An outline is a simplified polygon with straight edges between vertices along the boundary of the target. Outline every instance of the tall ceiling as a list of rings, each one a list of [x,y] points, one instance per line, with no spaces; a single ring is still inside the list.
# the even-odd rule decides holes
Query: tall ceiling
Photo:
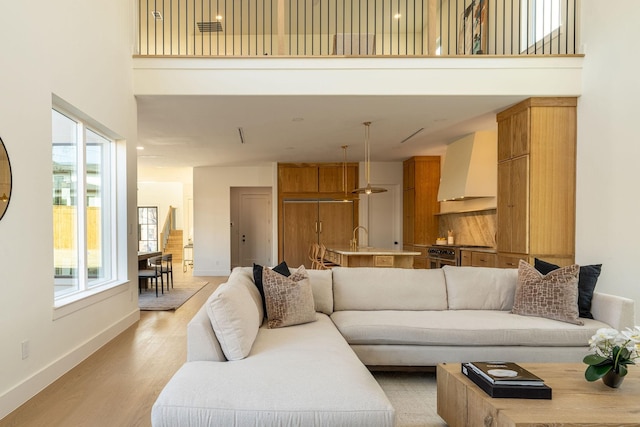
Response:
[[[235,166],[263,164],[267,162],[341,162],[343,157],[341,146],[347,145],[348,161],[361,161],[364,157],[364,121],[370,121],[371,161],[400,161],[415,155],[438,155],[444,152],[447,144],[473,131],[496,128],[495,116],[498,111],[523,99],[518,96],[138,96],[138,145],[145,148],[138,151],[139,178],[159,174],[171,168],[207,166]],[[407,141],[402,140],[423,129]],[[245,141],[240,140],[240,127]]]

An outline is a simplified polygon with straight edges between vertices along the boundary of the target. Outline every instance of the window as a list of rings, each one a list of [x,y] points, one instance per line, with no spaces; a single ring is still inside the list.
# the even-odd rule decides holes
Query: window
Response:
[[[563,16],[566,16],[566,10],[563,6],[561,0],[521,0],[521,14],[522,24],[521,51],[541,49],[542,50],[545,43],[549,43],[555,37],[557,37],[562,26]]]
[[[158,251],[158,225],[157,221],[158,209],[157,207],[138,207],[138,227],[139,233],[138,252],[154,252]]]
[[[115,178],[113,160],[115,156],[115,141],[107,137],[80,119],[58,108],[53,108],[52,115],[53,204],[54,270],[55,298],[58,298],[85,291],[110,282],[116,278],[115,233]]]

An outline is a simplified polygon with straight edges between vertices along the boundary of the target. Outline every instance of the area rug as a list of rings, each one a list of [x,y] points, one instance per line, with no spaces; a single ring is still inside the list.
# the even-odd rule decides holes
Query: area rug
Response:
[[[390,401],[396,412],[396,427],[446,427],[447,425],[437,414],[437,390],[435,374],[428,372],[371,372],[378,382]]]
[[[192,283],[182,283],[174,282],[174,287],[168,291],[166,288],[164,294],[159,292],[158,297],[156,297],[155,288],[151,288],[144,290],[139,296],[139,306],[140,310],[153,311],[159,311],[174,310],[178,308],[186,302],[190,298],[204,287],[209,282],[204,281]]]

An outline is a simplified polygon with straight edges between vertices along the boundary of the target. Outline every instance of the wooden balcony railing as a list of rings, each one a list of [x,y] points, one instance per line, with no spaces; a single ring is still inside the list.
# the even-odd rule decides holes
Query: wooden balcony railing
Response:
[[[579,0],[138,0],[138,54],[168,56],[254,56],[275,55],[284,56],[375,55],[398,56],[505,55],[575,55]]]

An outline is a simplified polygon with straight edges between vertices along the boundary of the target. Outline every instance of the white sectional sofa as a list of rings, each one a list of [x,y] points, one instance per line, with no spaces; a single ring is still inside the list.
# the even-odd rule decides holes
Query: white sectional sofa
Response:
[[[248,357],[228,362],[215,333],[207,310],[213,310],[208,301],[188,325],[188,360],[163,389],[152,409],[152,426],[394,426],[394,409],[365,366],[434,366],[439,363],[485,360],[507,360],[519,362],[579,362],[588,351],[588,339],[601,327],[623,328],[634,326],[634,303],[630,299],[594,292],[591,310],[595,319],[583,319],[584,326],[543,318],[511,314],[518,275],[517,270],[474,267],[447,267],[435,270],[348,268],[309,272],[317,315],[315,322],[271,330],[263,324],[257,330]],[[235,268],[224,286],[241,287],[247,296],[246,309],[262,324],[264,312],[260,295],[253,282],[252,268]]]

